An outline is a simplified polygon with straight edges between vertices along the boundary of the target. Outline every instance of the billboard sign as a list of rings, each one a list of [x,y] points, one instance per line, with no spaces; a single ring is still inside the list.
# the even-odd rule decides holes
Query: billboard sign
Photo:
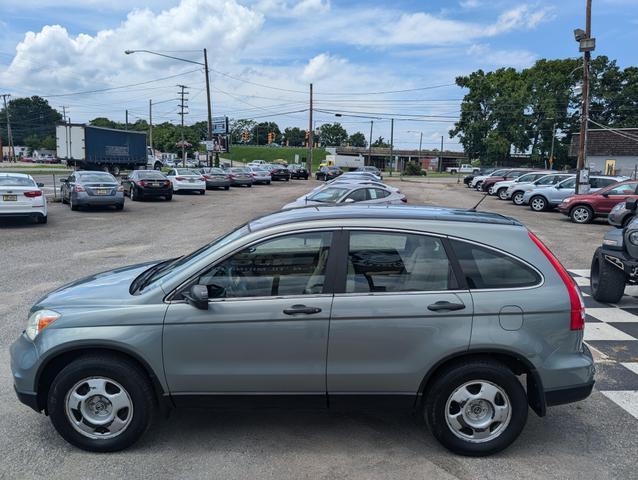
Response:
[[[211,127],[213,135],[226,135],[228,132],[228,117],[212,117],[212,123]]]

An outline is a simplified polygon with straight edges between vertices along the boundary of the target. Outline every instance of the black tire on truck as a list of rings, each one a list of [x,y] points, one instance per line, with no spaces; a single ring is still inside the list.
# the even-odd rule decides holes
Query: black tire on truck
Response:
[[[626,277],[624,272],[604,259],[601,248],[598,248],[593,256],[590,273],[590,278],[592,295],[596,301],[607,303],[615,303],[619,302],[624,293],[626,282]]]

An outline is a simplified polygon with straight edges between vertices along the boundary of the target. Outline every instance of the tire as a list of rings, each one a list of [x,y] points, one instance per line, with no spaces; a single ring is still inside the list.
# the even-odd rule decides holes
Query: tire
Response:
[[[224,190],[228,191],[230,188],[230,186],[226,186],[225,185]]]
[[[271,185],[271,181],[267,181],[266,183],[267,185]]]
[[[424,407],[424,417],[432,434],[446,448],[458,454],[477,457],[490,455],[505,449],[514,442],[524,428],[528,413],[528,404],[525,391],[516,376],[505,365],[489,360],[473,360],[447,369],[437,376],[426,392]],[[466,420],[479,422],[483,421],[487,428],[472,428]],[[472,419],[473,412],[468,409],[474,405],[482,418]],[[500,423],[494,420],[497,409],[504,418]],[[489,393],[481,401],[477,401],[476,396],[483,392]],[[478,438],[488,429],[487,438]]]
[[[590,272],[590,285],[593,298],[597,301],[607,303],[618,303],[624,294],[626,279],[624,272],[604,259],[600,248],[598,248],[593,257]]]
[[[523,205],[523,203],[524,193],[519,191],[516,192],[515,191],[511,198],[513,203],[516,205]]]
[[[507,200],[507,188],[503,188],[505,187],[501,188],[497,191],[497,195],[500,200]]]
[[[120,167],[118,165],[114,165],[113,167],[112,165],[111,171],[114,176],[118,176],[120,173]]]
[[[544,197],[540,196],[536,196],[532,197],[529,202],[530,208],[532,210],[538,212],[545,211],[547,208],[547,201]]]
[[[475,185],[475,189],[478,191],[481,191],[482,190],[482,186],[483,182],[481,181],[480,181]]]
[[[52,382],[47,399],[47,409],[53,425],[60,435],[69,443],[84,450],[98,452],[111,452],[125,449],[137,441],[148,428],[154,416],[156,401],[151,383],[147,375],[134,363],[124,358],[107,354],[90,354],[76,359],[61,370]],[[115,425],[107,422],[102,429],[89,422],[89,415],[74,408],[76,404],[70,396],[71,392],[81,395],[88,387],[92,393],[77,397],[77,406],[90,399],[94,400],[92,406],[88,406],[88,402],[83,404],[87,410],[92,408],[98,412],[93,419],[106,412],[112,418],[115,414],[125,425]],[[113,399],[118,399],[122,406],[115,412],[108,412],[109,406],[113,409]],[[92,392],[102,389],[104,395],[98,396]],[[71,417],[80,420],[73,423]],[[88,382],[93,382],[89,387]]]
[[[201,190],[199,191],[200,195],[204,195],[206,194],[206,190],[204,189],[205,190]]]
[[[570,210],[569,215],[572,222],[579,224],[587,224],[592,222],[594,218],[594,212],[592,208],[586,205],[577,205]]]
[[[115,209],[118,211],[122,211],[124,209],[124,205],[123,203],[121,204],[117,204],[115,205]]]
[[[129,197],[131,201],[138,201],[139,199],[135,193],[135,188],[133,187],[132,186],[129,192]]]
[[[253,187],[252,186],[252,184],[245,185],[249,188]]]
[[[47,224],[48,218],[48,216],[43,215],[36,217],[36,223],[41,224]]]
[[[162,166],[161,162],[156,162],[154,165],[154,170],[161,171]]]
[[[69,202],[66,198],[64,194],[61,192],[60,191],[61,197],[61,203],[64,204],[68,204]]]
[[[172,194],[170,195],[165,196],[165,200],[167,201],[171,201],[172,199]]]
[[[69,197],[69,201],[70,209],[73,211],[78,211],[79,207],[74,201],[73,203],[72,194],[70,194]]]

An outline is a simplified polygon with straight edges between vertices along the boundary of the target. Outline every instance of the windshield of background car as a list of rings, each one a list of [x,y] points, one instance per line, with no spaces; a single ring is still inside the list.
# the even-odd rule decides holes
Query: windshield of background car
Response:
[[[111,174],[105,173],[95,172],[97,173],[82,173],[78,176],[78,180],[82,182],[102,182],[117,183],[117,181]]]
[[[525,182],[530,182],[537,178],[538,173],[526,173],[528,174],[521,175],[517,180],[517,181],[522,183]]]
[[[155,171],[149,171],[145,172],[138,172],[138,176],[140,179],[147,180],[161,180],[165,179],[165,177],[161,172]]]
[[[563,181],[558,184],[560,187],[561,188],[575,188],[576,180],[575,178],[571,178],[567,180],[565,180]]]
[[[203,172],[210,174],[224,174],[224,170],[220,168],[207,168],[202,170],[205,171]]]
[[[176,169],[177,176],[178,175],[185,175],[200,176],[200,174],[190,169]]]
[[[216,239],[191,253],[185,256],[180,257],[163,267],[150,277],[144,288],[145,289],[170,274],[176,274],[188,268],[203,258],[211,254],[216,250],[223,247],[236,240],[250,233],[250,230],[247,224],[244,225],[233,231]]]
[[[488,175],[491,176],[496,176],[494,177],[502,176],[507,172],[510,170],[504,169],[500,169],[502,170],[497,170]]]
[[[555,183],[556,183],[556,176],[554,175],[546,175],[535,182],[536,185],[551,185]]]
[[[7,176],[0,176],[0,186],[16,186],[35,187],[36,185],[34,181],[27,177]]]
[[[334,203],[345,194],[349,190],[346,188],[328,187],[308,197],[308,200],[317,202],[326,203]]]

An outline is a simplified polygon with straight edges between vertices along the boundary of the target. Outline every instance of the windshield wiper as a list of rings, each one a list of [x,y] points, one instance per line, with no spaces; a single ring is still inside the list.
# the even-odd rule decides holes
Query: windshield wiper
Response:
[[[176,259],[172,258],[161,262],[153,266],[146,270],[135,279],[131,285],[130,289],[131,293],[141,290],[148,284],[153,276],[157,273],[161,271]]]

